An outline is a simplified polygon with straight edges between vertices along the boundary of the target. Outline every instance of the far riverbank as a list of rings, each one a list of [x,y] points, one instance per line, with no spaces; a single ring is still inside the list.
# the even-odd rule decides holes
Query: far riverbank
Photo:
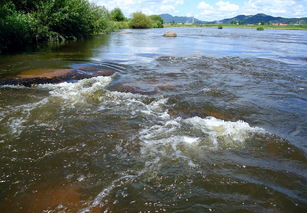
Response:
[[[307,25],[282,25],[284,26],[278,25],[240,25],[222,24],[189,24],[191,25],[183,24],[164,24],[164,26],[165,28],[170,27],[218,27],[222,26],[224,28],[237,28],[256,29],[261,26],[262,27],[265,29],[269,29],[286,30],[307,30]]]

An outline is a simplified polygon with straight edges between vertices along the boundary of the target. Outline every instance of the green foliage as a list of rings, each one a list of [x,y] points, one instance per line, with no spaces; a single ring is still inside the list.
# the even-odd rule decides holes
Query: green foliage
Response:
[[[45,4],[51,1],[49,0],[11,0],[14,4],[15,6],[17,11],[23,11],[29,13],[34,11],[38,9],[37,5],[44,4]]]
[[[116,29],[115,27],[116,30],[123,29],[128,29],[129,27],[129,22],[127,21],[124,21],[120,22],[114,22]]]
[[[44,41],[63,41],[69,39],[85,38],[97,33],[104,33],[113,31],[115,26],[112,23],[110,19],[110,15],[106,8],[90,4],[88,0],[0,0],[0,51],[12,50],[18,48],[31,44]]]
[[[88,37],[94,34],[105,33],[125,28],[140,28],[163,27],[163,21],[161,17],[156,15],[149,17],[141,13],[134,13],[133,18],[129,21],[125,18],[121,10],[118,7],[110,12],[105,8],[92,4],[87,0],[0,0],[0,51],[9,51],[19,49],[29,45],[35,45],[41,42],[61,42],[67,40],[74,40]]]
[[[257,31],[264,31],[264,27],[257,27]]]
[[[98,30],[106,27],[106,19],[99,14],[103,12],[101,12],[99,7],[91,5],[88,1],[84,0],[63,0],[65,1],[56,0],[54,1],[50,0],[45,4],[37,5],[38,9],[35,13],[35,16],[40,20],[42,25],[48,27],[50,31],[58,33],[66,38],[70,38],[74,37],[79,38],[86,37],[94,33]]]
[[[92,25],[92,30],[91,34],[103,33],[107,33],[113,31],[113,28],[110,21],[109,14],[108,10],[104,7],[96,6],[97,5],[92,5],[90,6],[91,10],[91,14],[89,14],[89,19]]]
[[[0,5],[0,50],[5,49],[12,47],[17,48],[24,45],[25,42],[30,44],[34,42],[33,41],[36,29],[37,21],[31,14],[26,14],[16,11],[14,5],[10,2]]]
[[[220,25],[219,24],[218,29],[223,29],[223,27],[224,26]]]
[[[150,18],[152,22],[152,27],[155,28],[163,28],[163,19],[158,15],[151,15]]]
[[[112,10],[110,14],[111,20],[118,22],[121,22],[125,20],[126,19],[124,15],[120,9],[121,8],[116,8]]]
[[[152,24],[152,22],[150,18],[144,14],[140,12],[135,12],[137,13],[133,13],[132,18],[130,21],[130,27],[133,28],[138,29],[142,29],[151,28]]]

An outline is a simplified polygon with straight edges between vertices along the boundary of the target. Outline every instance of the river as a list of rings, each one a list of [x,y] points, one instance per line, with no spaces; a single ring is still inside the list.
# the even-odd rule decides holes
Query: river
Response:
[[[132,212],[260,212],[307,212],[307,31],[272,30],[258,31],[254,29],[174,28],[179,37],[167,38],[162,36],[167,29],[125,30],[59,46],[51,46],[32,51],[0,56],[0,84],[30,70],[69,69],[78,74],[78,78],[52,83],[38,83],[30,87],[18,85],[2,84],[0,89],[0,208],[2,213],[33,212]],[[101,69],[112,71],[111,75],[96,75],[94,71]]]

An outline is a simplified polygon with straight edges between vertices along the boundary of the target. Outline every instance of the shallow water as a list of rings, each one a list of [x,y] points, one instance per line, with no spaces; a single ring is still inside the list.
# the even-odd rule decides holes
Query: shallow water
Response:
[[[307,74],[307,31],[268,30],[261,32],[249,29],[175,28],[178,38],[165,38],[161,36],[166,29],[136,30],[127,30],[123,33],[118,33],[38,51],[0,57],[0,76],[2,80],[10,79],[27,70],[72,68],[77,73],[84,67],[108,67],[116,72],[111,76],[101,76],[53,84],[40,84],[35,87],[27,87],[7,85],[0,88],[0,212],[191,212],[305,212],[307,208],[307,96],[306,92]]]

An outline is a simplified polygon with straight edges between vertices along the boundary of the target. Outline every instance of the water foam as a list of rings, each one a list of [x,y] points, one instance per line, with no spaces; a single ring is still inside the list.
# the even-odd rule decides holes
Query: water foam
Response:
[[[140,130],[139,134],[139,138],[141,142],[141,158],[145,160],[145,165],[148,175],[155,176],[162,166],[173,163],[183,163],[190,168],[194,168],[198,166],[198,160],[193,159],[193,156],[202,156],[209,151],[221,149],[227,149],[242,148],[245,146],[245,142],[256,134],[260,134],[265,133],[265,130],[257,127],[251,127],[248,123],[241,121],[233,122],[221,120],[213,117],[208,117],[204,118],[196,117],[185,119],[178,117],[178,118],[161,121],[157,124]]]
[[[64,108],[73,108],[77,105],[89,105],[96,101],[97,102],[101,101],[101,96],[106,92],[105,87],[111,82],[112,78],[100,76],[92,78],[80,80],[80,81],[72,83],[66,82],[58,84],[42,84],[37,86],[37,89],[49,89],[49,96],[45,97],[37,102],[24,104],[17,106],[12,107],[1,113],[1,122],[4,122],[10,131],[11,134],[17,137],[23,132],[25,128],[30,127],[29,120],[34,125],[44,125],[43,121],[48,123],[48,119],[44,119],[44,113],[49,117],[48,110],[55,110],[54,106],[58,106],[61,111]],[[23,87],[13,87],[20,89],[26,89]]]
[[[206,135],[208,135],[213,144],[217,146],[222,142],[231,145],[239,145],[243,143],[254,133],[264,132],[264,130],[260,128],[256,127],[252,127],[247,123],[243,121],[239,121],[235,122],[226,121],[212,117],[208,117],[204,119],[199,117],[195,117],[184,120],[184,122],[190,125],[194,128],[202,131]]]
[[[50,93],[51,97],[56,97],[61,99],[66,102],[72,106],[79,103],[86,103],[90,101],[92,99],[98,100],[100,96],[95,93],[103,92],[106,86],[110,83],[112,79],[111,77],[107,77],[99,76],[100,77],[96,77],[88,79],[84,79],[74,83],[70,82],[66,82],[58,84],[46,84],[40,85],[37,87],[42,88],[46,88],[52,90],[48,93]]]
[[[111,192],[137,178],[148,180],[156,178],[164,166],[172,166],[172,164],[179,164],[188,169],[197,169],[200,161],[192,156],[204,156],[205,152],[212,150],[222,149],[225,147],[232,148],[244,146],[246,140],[253,136],[253,134],[265,131],[260,128],[252,127],[247,123],[242,121],[232,122],[222,120],[211,117],[204,118],[196,117],[185,119],[178,117],[174,118],[168,114],[168,99],[163,97],[148,98],[142,95],[112,91],[109,91],[105,89],[112,80],[112,77],[93,77],[95,78],[81,80],[74,83],[67,83],[39,85],[37,89],[49,89],[49,96],[36,103],[20,106],[18,111],[24,113],[26,118],[30,117],[34,109],[50,104],[62,108],[83,106],[97,104],[97,108],[103,110],[107,108],[113,108],[129,113],[132,117],[141,115],[145,117],[142,129],[140,129],[138,134],[132,138],[140,141],[140,159],[144,164],[144,168],[137,172],[137,175],[124,175],[113,181],[105,188],[89,203],[87,208],[81,209],[80,213],[89,212],[96,207],[105,205],[105,199],[109,196]],[[18,125],[24,125],[27,123],[17,118],[15,121],[10,120],[12,127],[13,125],[12,133],[19,134]]]
[[[31,126],[28,124],[35,125],[44,126],[52,125],[46,117],[50,116],[50,110],[52,110],[52,114],[63,111],[63,110],[78,109],[78,111],[86,111],[86,113],[98,113],[107,109],[116,109],[122,111],[132,118],[139,115],[153,119],[157,118],[162,119],[169,119],[170,117],[164,109],[168,99],[161,97],[157,97],[154,99],[138,94],[127,93],[107,90],[106,88],[112,80],[112,77],[99,76],[88,79],[84,79],[76,82],[67,82],[56,84],[44,84],[38,85],[35,89],[49,91],[49,95],[37,102],[25,104],[19,106],[15,106],[11,109],[3,113],[3,118],[2,118],[11,131],[11,134],[17,136],[21,134],[25,128]]]

